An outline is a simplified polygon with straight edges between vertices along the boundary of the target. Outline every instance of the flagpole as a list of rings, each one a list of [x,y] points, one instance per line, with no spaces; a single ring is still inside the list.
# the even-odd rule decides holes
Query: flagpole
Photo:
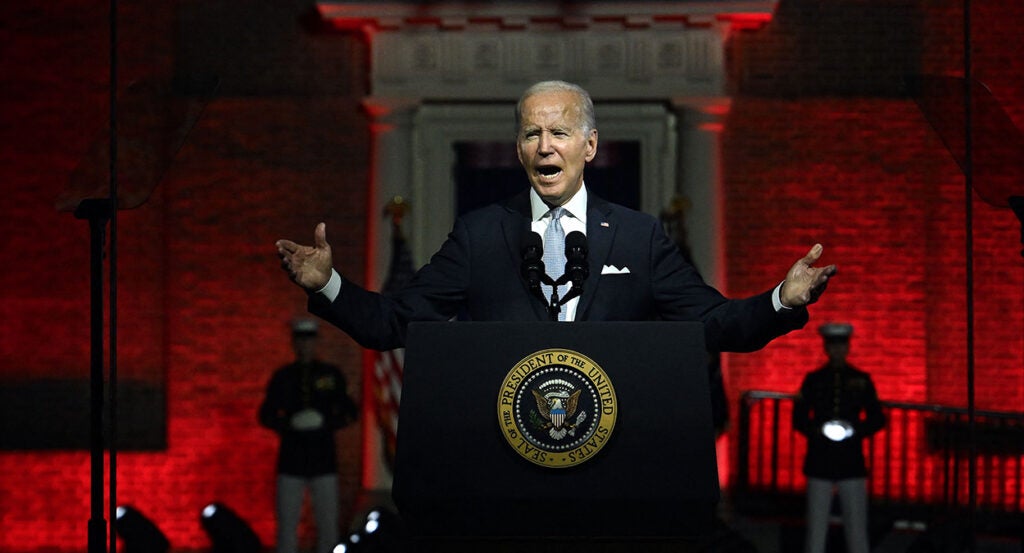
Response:
[[[400,350],[381,352],[367,351],[364,384],[364,433],[363,438],[364,456],[364,487],[375,490],[389,490],[392,482],[392,466],[397,427],[398,405],[400,398],[404,352]],[[384,206],[382,215],[390,220],[392,251],[391,259],[381,291],[385,294],[402,288],[411,278],[414,271],[402,227],[402,221],[409,212],[410,204],[401,196],[394,196]]]

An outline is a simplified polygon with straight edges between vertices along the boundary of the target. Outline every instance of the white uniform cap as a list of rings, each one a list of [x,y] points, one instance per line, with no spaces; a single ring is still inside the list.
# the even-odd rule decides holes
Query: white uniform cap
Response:
[[[305,318],[292,320],[292,331],[294,335],[316,335],[318,330],[318,324],[315,319]]]
[[[820,326],[818,330],[822,337],[827,340],[845,340],[849,339],[853,331],[853,326],[849,323],[842,323],[830,322]]]

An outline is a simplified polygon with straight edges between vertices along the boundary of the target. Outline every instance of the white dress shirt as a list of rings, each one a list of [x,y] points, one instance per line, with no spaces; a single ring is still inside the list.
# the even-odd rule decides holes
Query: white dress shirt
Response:
[[[561,206],[566,210],[560,221],[566,235],[574,231],[578,231],[586,235],[586,218],[588,193],[585,184],[580,189],[568,202]],[[531,186],[530,192],[531,214],[532,218],[531,229],[542,237],[551,221],[550,212],[551,208],[545,203]],[[564,322],[574,321],[579,300],[578,296],[573,298],[561,307],[565,310]]]

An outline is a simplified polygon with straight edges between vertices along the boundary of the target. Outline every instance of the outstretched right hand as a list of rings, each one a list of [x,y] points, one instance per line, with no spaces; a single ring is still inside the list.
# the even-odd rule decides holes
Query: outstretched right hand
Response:
[[[314,234],[314,246],[304,246],[288,240],[279,240],[275,243],[281,262],[282,269],[286,271],[292,281],[309,291],[316,291],[324,287],[330,279],[333,267],[331,248],[326,239],[326,224],[322,222],[316,226]]]

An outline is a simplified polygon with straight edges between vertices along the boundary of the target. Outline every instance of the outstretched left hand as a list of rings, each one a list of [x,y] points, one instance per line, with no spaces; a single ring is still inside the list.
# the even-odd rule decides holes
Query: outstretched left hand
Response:
[[[802,307],[816,302],[825,289],[830,278],[836,274],[837,268],[835,263],[821,268],[812,266],[822,256],[823,248],[822,244],[815,244],[805,256],[794,264],[788,272],[780,292],[780,300],[785,307]]]

